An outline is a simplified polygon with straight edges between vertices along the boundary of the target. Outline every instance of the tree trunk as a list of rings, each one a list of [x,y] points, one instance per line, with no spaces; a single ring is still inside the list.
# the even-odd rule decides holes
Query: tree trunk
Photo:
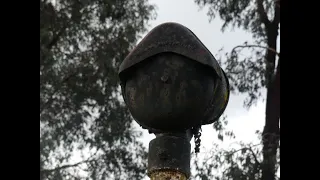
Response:
[[[262,134],[263,139],[263,149],[262,176],[262,180],[275,180],[276,174],[276,157],[280,139],[280,125],[279,127],[280,119],[280,56],[279,54],[278,64],[275,73],[275,66],[276,58],[277,54],[273,52],[268,50],[266,55],[267,65],[266,71],[267,89],[266,115],[264,130]],[[268,47],[277,50],[277,41],[280,19],[280,6],[275,5],[275,15],[273,21],[268,24],[265,23],[266,27],[267,39]]]
[[[276,172],[275,171],[276,159],[277,151],[279,146],[280,134],[280,129],[279,125],[280,119],[280,58],[279,61],[276,74],[272,84],[268,89],[267,97],[266,112],[266,120],[264,130],[262,135],[263,137],[263,153],[262,174],[262,180],[274,180]]]

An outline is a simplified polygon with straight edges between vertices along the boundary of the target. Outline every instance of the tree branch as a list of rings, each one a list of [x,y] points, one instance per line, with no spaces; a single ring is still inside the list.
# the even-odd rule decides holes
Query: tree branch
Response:
[[[70,168],[72,167],[76,167],[82,164],[94,161],[93,157],[98,153],[99,149],[99,147],[94,154],[93,154],[86,160],[78,162],[79,163],[65,165],[56,167],[57,168],[49,169],[40,169],[40,173],[45,174],[52,173],[50,172],[58,171],[64,169]]]
[[[276,25],[275,26],[279,24],[280,22],[280,0],[278,0],[275,2],[274,11],[275,13],[274,18],[272,24]]]
[[[257,10],[261,21],[265,26],[268,30],[270,23],[270,22],[268,18],[267,14],[263,5],[263,0],[259,0],[255,1],[257,2]]]
[[[43,54],[41,58],[43,62],[47,58],[48,54],[53,47],[56,46],[56,45],[62,36],[66,32],[67,28],[71,25],[72,21],[76,21],[76,19],[79,19],[81,17],[81,13],[79,13],[76,14],[75,16],[74,12],[71,17],[64,23],[63,24],[62,28],[53,36],[50,42],[46,45],[45,44],[46,51],[44,52],[47,52]],[[54,12],[54,7],[52,5],[51,10],[52,8]],[[78,11],[79,12],[83,9],[79,9]],[[78,0],[76,3],[80,3]],[[79,14],[80,14],[80,16],[79,18]]]
[[[45,53],[42,56],[40,60],[40,62],[42,58],[43,62],[45,58],[46,59],[48,53],[57,43],[61,37],[65,32],[71,21],[72,20],[67,20],[60,29],[57,33],[51,32],[54,33],[54,34],[50,42],[45,45],[44,44],[45,49]],[[51,13],[47,13],[48,17],[49,15],[51,19],[57,19],[56,11],[52,3],[49,3],[45,4],[47,9],[42,11],[44,11],[44,13],[49,12]]]
[[[59,91],[63,84],[69,80],[71,78],[77,74],[77,71],[76,71],[72,73],[63,79],[59,84],[59,85],[54,91],[51,95],[48,101],[44,103],[44,104],[40,109],[40,115],[41,115],[45,108],[49,107],[47,106],[51,104],[54,98],[54,95]]]
[[[241,148],[230,153],[229,155],[232,155],[242,150],[249,150],[249,148],[250,148],[261,145],[262,144],[257,144],[253,145],[249,147],[247,147]]]
[[[65,32],[70,22],[71,21],[66,21],[68,22],[64,24],[64,25],[60,30],[52,39],[46,46],[47,51],[50,51],[52,47],[56,45],[60,38]]]
[[[82,161],[74,164],[65,165],[57,167],[53,169],[44,169],[40,170],[40,173],[44,173],[47,174],[55,171],[59,171],[60,170],[69,168],[78,166],[85,163],[93,161],[94,160],[84,160],[86,161]]]
[[[248,149],[252,154],[256,163],[259,165],[260,165],[260,163],[256,155],[252,149],[253,148],[249,146]]]
[[[52,39],[47,45],[46,47],[48,51],[54,46],[56,45],[60,38],[66,31],[66,30],[70,24],[71,26],[72,21],[76,21],[81,18],[81,14],[80,12],[84,9],[79,6],[83,3],[79,2],[81,1],[77,1],[72,5],[76,6],[71,10],[76,10],[71,12],[72,13],[70,18],[64,23],[62,27],[59,31]],[[51,5],[53,9],[55,8]]]
[[[280,57],[280,53],[278,52],[274,49],[269,47],[257,45],[239,45],[235,47],[234,47],[231,52],[231,53],[235,52],[236,49],[241,48],[261,48],[266,49],[270,51],[275,53],[276,54]]]

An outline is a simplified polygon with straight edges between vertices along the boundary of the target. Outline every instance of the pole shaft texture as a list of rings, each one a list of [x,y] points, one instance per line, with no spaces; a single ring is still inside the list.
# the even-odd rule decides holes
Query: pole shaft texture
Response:
[[[190,175],[190,170],[191,148],[190,142],[191,136],[187,132],[180,134],[161,134],[156,135],[156,138],[149,142],[148,165],[148,176],[153,180],[186,180]]]

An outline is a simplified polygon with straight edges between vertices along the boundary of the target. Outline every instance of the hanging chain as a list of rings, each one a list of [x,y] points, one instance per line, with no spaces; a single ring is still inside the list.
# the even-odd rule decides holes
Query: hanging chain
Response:
[[[200,140],[201,134],[201,126],[197,126],[199,127],[193,127],[192,130],[194,138],[195,146],[195,153],[199,153],[200,152],[200,148],[201,138]]]

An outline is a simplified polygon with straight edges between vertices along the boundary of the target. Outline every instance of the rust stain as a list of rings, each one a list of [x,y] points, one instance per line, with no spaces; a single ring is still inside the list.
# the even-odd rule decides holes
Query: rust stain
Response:
[[[222,103],[222,105],[221,109],[224,108],[224,107],[226,104],[228,100],[229,93],[227,90],[224,94],[224,103]]]
[[[166,170],[164,171],[157,171],[153,172],[150,176],[150,180],[187,180],[187,177],[182,173],[178,171]]]

